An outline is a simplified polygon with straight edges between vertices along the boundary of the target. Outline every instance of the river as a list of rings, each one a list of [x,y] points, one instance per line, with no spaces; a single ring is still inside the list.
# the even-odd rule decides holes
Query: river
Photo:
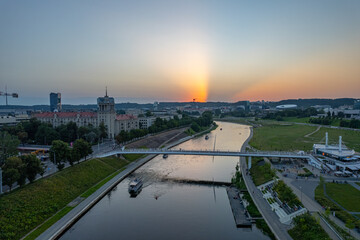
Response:
[[[225,187],[214,187],[205,185],[189,184],[163,180],[172,178],[181,179],[204,180],[230,182],[239,158],[231,157],[191,156],[170,155],[166,160],[161,156],[157,156],[120,183],[64,234],[60,239],[268,239],[254,224],[251,229],[236,228]],[[218,122],[219,127],[215,130],[208,134],[209,139],[205,140],[204,136],[190,140],[173,148],[176,149],[206,149],[229,150],[239,150],[244,142],[248,138],[250,131],[248,126],[232,123]],[[129,182],[137,176],[144,180],[144,188],[136,198],[131,198],[127,191]]]

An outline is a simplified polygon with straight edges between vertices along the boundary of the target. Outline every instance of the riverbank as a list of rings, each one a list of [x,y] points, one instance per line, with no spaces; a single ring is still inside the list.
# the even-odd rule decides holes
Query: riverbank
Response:
[[[286,144],[290,144],[294,141],[298,140],[299,138],[303,137],[306,132],[302,132],[301,129],[298,131],[289,133],[288,131],[292,131],[288,127],[294,127],[298,129],[300,127],[296,125],[275,125],[277,126],[269,125],[264,126],[258,126],[255,128],[258,139],[268,144],[267,147],[271,147],[269,150],[275,150],[271,148],[272,146],[276,144],[282,148],[286,148],[281,150],[289,150]],[[301,194],[299,190],[294,188],[290,182],[286,182],[292,189],[299,198],[303,195]],[[267,139],[265,140],[260,137],[258,133],[265,129],[266,130],[262,132],[262,136]],[[280,128],[287,130],[282,131],[278,134],[276,130]],[[331,230],[326,229],[329,235],[334,235]],[[257,142],[255,138],[255,141],[251,140],[250,144],[253,144]],[[279,229],[283,227],[279,224],[274,224],[275,226],[278,225]],[[308,201],[304,203],[306,203],[305,207],[309,207]],[[259,144],[262,151],[264,145]],[[318,131],[311,135],[316,135],[320,132]],[[353,134],[354,132],[348,131],[348,134]],[[303,200],[308,199],[304,195]],[[246,168],[246,164],[244,162],[244,168]],[[307,126],[300,126],[303,127],[309,127]],[[269,145],[268,143],[273,144],[273,145]],[[309,132],[313,132],[311,129]],[[311,206],[310,209],[314,209]],[[317,136],[318,138],[321,136]],[[281,140],[279,143],[279,139]],[[256,200],[255,198],[255,202],[257,202]],[[256,195],[256,189],[255,192]],[[261,200],[258,201],[261,202]]]
[[[240,161],[240,167],[244,182],[253,201],[256,207],[261,214],[265,222],[277,239],[285,240],[286,239],[291,240],[291,238],[287,231],[288,229],[282,224],[278,220],[276,215],[269,207],[267,202],[263,198],[261,194],[255,185],[251,178],[251,176],[246,174],[247,165],[246,164],[246,158],[241,156]],[[254,128],[250,127],[250,135],[244,143],[240,151],[245,151],[249,143],[253,136],[253,129]]]

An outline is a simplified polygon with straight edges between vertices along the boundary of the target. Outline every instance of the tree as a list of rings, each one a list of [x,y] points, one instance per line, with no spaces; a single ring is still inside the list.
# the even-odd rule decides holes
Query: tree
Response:
[[[98,140],[97,136],[99,135],[92,131],[90,132],[84,136],[86,140],[87,141],[91,143],[93,143],[97,141]]]
[[[154,115],[150,112],[152,111],[147,110],[149,111],[146,111],[145,116],[148,117],[152,116]]]
[[[344,112],[338,112],[337,116],[339,117],[337,118],[344,118],[345,116]]]
[[[68,144],[60,140],[54,140],[52,143],[52,145],[49,151],[50,160],[55,164],[56,164],[58,169],[61,170],[63,169],[65,165],[64,163],[68,160],[70,150],[69,152],[69,149]]]
[[[40,174],[43,170],[42,165],[41,167],[41,162],[34,154],[30,154],[28,155],[22,155],[21,158],[24,164],[25,164],[26,172],[26,176],[28,180],[32,183],[35,179],[37,174]]]
[[[36,118],[32,118],[27,122],[23,122],[22,124],[24,128],[24,131],[28,133],[28,138],[31,139],[35,139],[35,135],[38,129],[38,128],[42,123],[38,120]]]
[[[72,154],[74,154],[73,158],[77,161],[79,162],[81,158],[85,158],[86,161],[86,157],[93,152],[92,149],[91,144],[86,141],[82,139],[77,139],[73,145]]]
[[[196,132],[199,132],[200,131],[200,127],[199,124],[198,124],[195,122],[194,121],[191,125],[191,129]]]
[[[17,183],[21,186],[25,184],[26,176],[26,172],[25,170],[26,168],[24,164],[20,158],[15,156],[13,156],[6,159],[4,164],[3,167],[4,172],[8,171],[9,170],[8,174],[13,174],[17,175],[12,177],[18,182]],[[13,171],[10,169],[15,169],[18,174],[17,174]],[[10,181],[12,180],[8,179],[9,182],[12,182]]]
[[[66,124],[67,133],[68,137],[68,142],[72,142],[76,140],[78,137],[78,128],[76,124],[77,123],[72,122],[68,122],[70,123]]]
[[[52,142],[52,141],[60,139],[60,136],[58,132],[50,126],[46,124],[41,124],[38,128],[38,129],[35,135],[35,139],[36,143],[40,144],[44,144],[46,145]]]
[[[356,227],[355,226],[354,222],[350,219],[348,219],[347,221],[346,219],[346,223],[345,226],[349,229],[349,233],[351,228],[352,229]]]
[[[88,127],[82,126],[78,128],[78,134],[79,138],[81,138],[85,139],[85,137],[89,132],[90,134],[90,129]]]
[[[23,131],[17,133],[18,139],[22,142],[20,143],[25,144],[28,138],[28,133]]]
[[[104,123],[105,122],[101,122],[99,126],[99,138],[104,139],[102,138],[107,138],[108,134],[107,136],[107,128]]]
[[[13,168],[10,168],[3,171],[3,181],[4,185],[7,185],[10,189],[11,192],[12,186],[20,177],[19,171],[18,170]]]
[[[16,136],[13,136],[6,132],[0,132],[0,167],[5,160],[11,156],[17,155],[18,151],[17,150],[18,145],[19,147],[20,142]]]
[[[118,144],[125,142],[129,140],[129,133],[123,130],[115,137],[115,138]]]

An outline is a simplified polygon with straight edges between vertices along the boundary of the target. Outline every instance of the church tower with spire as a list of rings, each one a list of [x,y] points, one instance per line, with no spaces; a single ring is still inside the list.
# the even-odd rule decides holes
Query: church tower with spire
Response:
[[[104,97],[100,97],[97,99],[98,111],[97,117],[99,126],[102,121],[107,128],[108,138],[114,138],[115,136],[115,123],[116,115],[114,98],[113,97],[109,97],[107,91],[107,86],[106,88],[105,95]]]

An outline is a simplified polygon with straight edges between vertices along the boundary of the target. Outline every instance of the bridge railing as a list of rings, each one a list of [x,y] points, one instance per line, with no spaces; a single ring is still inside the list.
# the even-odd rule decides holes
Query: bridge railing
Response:
[[[302,156],[306,157],[309,155],[306,153],[291,152],[277,151],[258,151],[254,152],[250,151],[240,152],[242,151],[226,150],[222,150],[216,149],[218,150],[206,149],[189,150],[187,149],[167,149],[157,148],[154,148],[150,149],[130,149],[118,150],[116,151],[120,153],[123,152],[136,152],[143,153],[150,152],[148,153],[155,152],[164,152],[162,153],[170,152],[174,152],[174,153],[178,152],[182,152],[186,153],[188,152],[209,153],[239,153],[257,155],[261,156],[262,155],[283,155]]]

